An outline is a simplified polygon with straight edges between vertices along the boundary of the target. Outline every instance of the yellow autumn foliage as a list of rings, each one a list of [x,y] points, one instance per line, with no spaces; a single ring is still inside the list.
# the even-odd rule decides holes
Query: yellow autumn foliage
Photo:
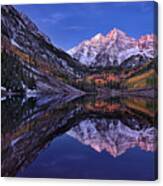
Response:
[[[155,71],[156,70],[153,69],[149,70],[150,71],[144,73],[140,75],[135,76],[131,78],[128,80],[127,79],[127,83],[134,83],[142,80],[147,79],[147,78],[155,75]]]

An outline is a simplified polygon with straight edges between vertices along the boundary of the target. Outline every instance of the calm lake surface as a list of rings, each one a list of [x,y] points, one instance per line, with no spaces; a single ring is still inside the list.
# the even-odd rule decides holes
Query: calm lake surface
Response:
[[[107,179],[117,179],[154,180],[157,176],[157,101],[153,99],[147,99],[138,97],[118,98],[112,98],[106,99],[97,97],[85,97],[72,100],[68,97],[60,99],[56,97],[36,98],[27,99],[19,97],[15,97],[2,101],[2,176],[31,177],[70,178]]]

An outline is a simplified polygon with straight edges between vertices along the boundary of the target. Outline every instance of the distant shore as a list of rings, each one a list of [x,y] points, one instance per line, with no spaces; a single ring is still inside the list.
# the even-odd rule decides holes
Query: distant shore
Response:
[[[153,89],[155,88],[151,88],[149,89],[138,89],[126,90],[122,89],[124,90],[106,89],[98,89],[98,93],[97,94],[101,96],[99,97],[107,97],[105,96],[114,97],[120,97],[133,96],[144,97],[153,98],[157,98],[158,95],[157,90]]]

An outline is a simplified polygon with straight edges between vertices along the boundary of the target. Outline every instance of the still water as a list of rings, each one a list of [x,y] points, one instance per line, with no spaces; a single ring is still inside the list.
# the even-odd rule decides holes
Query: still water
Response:
[[[111,98],[107,99],[96,97],[85,97],[72,100],[71,98],[58,99],[57,97],[35,98],[25,99],[18,96],[2,101],[2,176],[31,177],[66,178],[108,179],[124,179],[147,180],[154,180],[157,176],[157,102],[152,99],[147,99],[138,97],[118,98]]]

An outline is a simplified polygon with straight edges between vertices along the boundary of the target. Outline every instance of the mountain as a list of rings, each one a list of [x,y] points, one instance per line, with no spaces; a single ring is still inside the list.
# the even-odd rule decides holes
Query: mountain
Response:
[[[127,60],[135,56],[140,58],[140,57],[144,59],[149,58],[155,58],[157,55],[157,40],[156,36],[152,34],[150,35],[143,36],[139,39],[137,40],[129,36],[121,30],[115,28],[111,31],[105,36],[100,33],[99,33],[89,40],[84,41],[82,42],[77,46],[69,50],[68,53],[74,58],[78,60],[83,64],[90,66],[98,67],[100,66],[104,67],[111,66],[116,66],[120,65]]]
[[[62,50],[55,47],[47,36],[41,32],[38,28],[27,16],[22,13],[17,11],[15,7],[6,5],[1,7],[1,32],[2,32],[1,36],[2,46],[1,44],[2,62],[2,86],[6,89],[13,91],[18,91],[23,90],[29,92],[34,89],[35,92],[38,91],[49,93],[49,92],[65,94],[71,92],[78,91],[70,85],[72,80],[78,76],[82,74],[85,67],[79,63],[76,62],[72,57]]]
[[[157,52],[158,45],[157,41],[157,37],[153,34],[149,35],[150,34],[142,36],[141,36],[138,41],[138,46],[141,52],[144,52],[144,55],[150,58],[153,58],[158,55]]]

